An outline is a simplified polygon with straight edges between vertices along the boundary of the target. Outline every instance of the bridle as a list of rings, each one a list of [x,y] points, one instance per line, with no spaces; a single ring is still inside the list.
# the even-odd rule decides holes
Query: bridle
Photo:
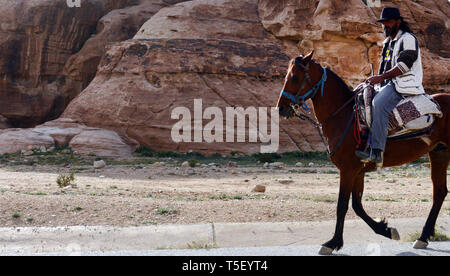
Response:
[[[281,91],[281,95],[291,100],[292,101],[291,106],[294,111],[295,116],[303,120],[307,120],[317,129],[322,141],[327,148],[327,152],[330,157],[334,155],[344,140],[355,118],[354,116],[356,111],[355,108],[344,130],[343,134],[336,145],[332,151],[323,135],[322,126],[319,122],[317,122],[307,115],[299,113],[298,111],[300,107],[305,111],[309,112],[310,108],[305,104],[306,100],[310,99],[314,99],[319,89],[321,89],[321,95],[323,98],[324,92],[324,86],[327,79],[327,69],[322,66],[323,72],[322,78],[313,86],[308,72],[309,70],[309,63],[306,65],[294,61],[294,65],[299,66],[303,69],[305,73],[305,77],[302,83],[297,91],[295,95],[287,92],[285,90]],[[330,116],[325,122],[327,122],[334,117],[357,96],[357,92],[356,94],[339,109]],[[309,91],[302,95],[299,95],[304,88],[307,81],[312,87]]]
[[[321,90],[321,96],[323,97],[324,90],[324,86],[327,79],[327,73],[325,68],[321,66],[323,70],[323,74],[321,79],[313,86],[308,72],[309,70],[309,62],[306,66],[300,63],[294,62],[294,65],[299,66],[303,69],[305,73],[305,77],[302,83],[297,91],[295,95],[287,92],[285,90],[281,91],[281,95],[289,99],[293,102],[293,106],[291,105],[294,110],[298,109],[300,107],[306,111],[310,111],[309,107],[304,103],[309,99],[314,99],[320,87]],[[309,91],[302,95],[299,94],[304,88],[307,81],[313,87]]]

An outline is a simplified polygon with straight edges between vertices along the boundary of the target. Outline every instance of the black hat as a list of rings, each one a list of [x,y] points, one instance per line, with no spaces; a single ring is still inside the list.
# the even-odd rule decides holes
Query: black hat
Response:
[[[401,17],[399,9],[394,7],[384,7],[382,11],[381,16],[379,20],[377,20],[377,22],[381,22],[392,19],[403,19],[403,17]]]

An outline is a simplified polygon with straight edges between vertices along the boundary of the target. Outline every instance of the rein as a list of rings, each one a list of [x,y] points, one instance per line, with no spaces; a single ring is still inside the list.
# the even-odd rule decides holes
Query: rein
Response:
[[[314,120],[310,117],[304,114],[298,113],[298,111],[294,109],[295,115],[295,116],[303,120],[306,120],[310,122],[317,130],[321,138],[323,143],[326,147],[327,149],[327,153],[330,157],[334,155],[339,148],[340,146],[343,142],[348,133],[351,126],[355,119],[356,110],[353,110],[352,114],[344,130],[343,134],[340,138],[338,142],[332,151],[330,151],[330,148],[324,137],[322,129],[322,125]]]
[[[291,100],[295,104],[291,104],[292,109],[294,110],[295,116],[303,120],[306,120],[312,124],[317,130],[321,138],[323,143],[327,149],[327,153],[330,157],[334,155],[344,140],[347,135],[350,128],[355,118],[356,110],[355,107],[346,126],[342,135],[334,149],[330,152],[330,148],[323,134],[322,128],[322,124],[321,124],[305,114],[299,113],[300,106],[304,111],[310,112],[310,108],[305,104],[306,100],[310,99],[314,99],[320,87],[321,90],[321,95],[323,98],[324,92],[324,86],[327,79],[327,75],[326,68],[322,67],[323,73],[321,80],[314,85],[309,91],[302,95],[299,94],[303,89],[307,80],[311,85],[311,80],[308,73],[309,65],[295,64],[303,68],[305,72],[305,77],[300,87],[295,95],[292,94],[285,91],[281,91],[281,95]],[[336,111],[328,118],[324,121],[327,122],[338,114],[360,94],[355,92],[355,95]]]

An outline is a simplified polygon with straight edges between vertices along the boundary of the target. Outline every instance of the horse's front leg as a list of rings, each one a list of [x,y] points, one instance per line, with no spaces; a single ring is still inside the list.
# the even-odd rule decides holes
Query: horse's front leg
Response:
[[[362,204],[362,199],[364,188],[364,177],[366,173],[362,172],[357,175],[356,180],[353,187],[352,196],[352,206],[356,214],[364,220],[374,231],[374,232],[378,234],[394,240],[401,240],[398,232],[395,228],[391,228],[387,226],[387,222],[383,221],[377,222],[372,219],[365,211]]]
[[[346,214],[348,210],[350,195],[352,191],[355,180],[355,173],[340,172],[340,187],[338,200],[337,211],[337,219],[335,231],[333,238],[329,241],[323,244],[319,252],[320,255],[330,255],[335,250],[340,250],[343,246],[343,234],[344,222]]]

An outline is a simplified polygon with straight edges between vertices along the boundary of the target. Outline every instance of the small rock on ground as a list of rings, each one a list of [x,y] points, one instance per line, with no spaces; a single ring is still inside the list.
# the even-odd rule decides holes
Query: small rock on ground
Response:
[[[106,162],[103,160],[98,160],[100,161],[95,161],[94,164],[94,168],[96,169],[100,169],[106,167]]]
[[[256,184],[252,190],[252,192],[256,192],[263,193],[266,191],[266,186],[258,184],[257,185]]]
[[[289,184],[295,182],[291,179],[279,179],[278,182],[282,184]]]

